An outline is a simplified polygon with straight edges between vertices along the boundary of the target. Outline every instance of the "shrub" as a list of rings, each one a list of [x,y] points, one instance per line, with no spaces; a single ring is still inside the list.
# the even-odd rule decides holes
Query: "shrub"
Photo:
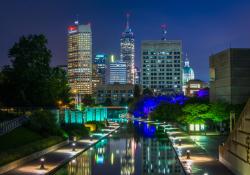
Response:
[[[33,112],[31,116],[30,117],[30,121],[29,125],[31,129],[35,131],[40,133],[40,134],[45,136],[54,135],[61,135],[60,129],[58,123],[57,125],[57,120],[55,115],[50,111],[46,110],[38,110],[34,112]]]
[[[89,131],[88,130],[84,125],[80,124],[64,124],[61,126],[64,131],[68,134],[68,136],[72,137],[73,136],[81,137],[88,136]]]

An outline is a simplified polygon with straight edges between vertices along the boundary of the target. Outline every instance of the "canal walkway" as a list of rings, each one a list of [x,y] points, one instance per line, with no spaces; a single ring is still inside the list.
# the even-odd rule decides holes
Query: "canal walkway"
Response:
[[[95,133],[91,138],[87,139],[82,139],[74,142],[70,142],[66,145],[54,151],[48,153],[39,158],[40,159],[33,160],[4,174],[5,175],[46,175],[56,171],[60,166],[68,162],[78,155],[80,154],[91,147],[98,142],[109,135],[120,127],[117,123],[111,122],[108,128],[104,129],[103,129],[101,133]],[[44,168],[41,168],[41,161],[44,161]]]
[[[169,124],[165,124],[167,125],[161,125],[166,129],[164,129],[170,139],[175,150],[187,174],[194,175],[232,175],[234,174],[221,163],[219,161],[216,156],[212,155],[209,151],[206,151],[203,146],[199,145],[197,141],[198,136],[191,136],[184,132],[180,129],[179,128]],[[208,144],[212,147],[218,147],[215,145],[211,145],[214,143],[206,143]]]

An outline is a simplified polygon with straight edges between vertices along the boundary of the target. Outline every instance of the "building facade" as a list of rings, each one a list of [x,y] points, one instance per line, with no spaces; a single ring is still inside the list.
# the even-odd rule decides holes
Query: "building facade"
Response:
[[[108,83],[112,84],[116,83],[125,84],[127,83],[127,66],[126,62],[122,61],[118,61],[120,60],[114,62],[110,62],[109,65],[109,70],[110,76],[109,74],[110,82]]]
[[[209,60],[210,74],[210,101],[213,102],[218,101],[218,100],[227,102],[231,104],[240,104],[246,102],[250,95],[250,48],[230,48],[210,56]]]
[[[123,98],[124,102],[126,102],[129,98],[133,98],[134,89],[134,85],[130,84],[125,84],[113,83],[115,84],[110,84],[97,86],[96,91],[95,89],[96,104],[103,104],[108,99],[110,99],[113,105],[120,105],[120,104]]]
[[[195,79],[195,75],[193,70],[190,66],[190,65],[187,55],[186,58],[184,62],[183,73],[182,78],[184,79],[182,80],[183,86],[182,86],[184,94],[186,93],[187,82],[190,80],[194,80]]]
[[[122,34],[122,36],[120,40],[120,56],[122,61],[126,62],[127,66],[127,83],[129,83],[134,84],[135,82],[135,45],[134,35],[129,25],[129,15],[127,15],[127,22],[125,30]]]
[[[92,35],[91,28],[90,24],[84,25],[79,25],[78,21],[76,21],[75,24],[68,27],[68,79],[70,87],[72,91],[77,93],[80,95],[88,94],[92,94]]]
[[[149,41],[143,41],[141,48],[141,72],[142,70],[141,78],[143,89],[148,88],[152,90],[156,93],[165,94],[182,93],[182,42],[179,40],[151,40]]]
[[[106,54],[97,54],[94,59],[93,62],[93,74],[94,72],[96,73],[99,78],[100,76],[101,82],[101,84],[105,84],[106,80],[106,73],[108,57]]]
[[[137,67],[135,67],[135,84],[140,85],[141,81],[141,72],[139,68]]]
[[[193,97],[197,95],[197,94],[200,90],[208,87],[206,83],[200,80],[196,79],[192,80],[189,80],[186,84],[185,95],[191,97]]]

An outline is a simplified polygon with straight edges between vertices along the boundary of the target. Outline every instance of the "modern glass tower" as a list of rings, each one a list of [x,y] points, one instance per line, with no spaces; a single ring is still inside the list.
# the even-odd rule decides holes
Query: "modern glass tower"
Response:
[[[127,21],[125,30],[122,34],[122,36],[120,40],[120,45],[121,49],[120,52],[120,56],[122,61],[126,62],[127,66],[127,83],[135,84],[135,44],[134,35],[129,25],[129,14],[127,14]]]
[[[108,58],[106,54],[96,54],[96,55],[93,61],[93,74],[95,73],[97,76],[101,78],[101,82],[99,83],[104,84],[105,84],[106,80],[106,71]]]
[[[76,93],[80,95],[88,94],[92,94],[92,35],[91,28],[90,24],[84,25],[79,25],[78,21],[76,21],[75,24],[68,27],[68,79],[72,92]]]
[[[127,83],[127,69],[126,69],[127,67],[126,62],[122,61],[118,61],[120,60],[113,62],[112,61],[109,65],[110,77],[110,82],[108,83],[112,84],[116,83],[125,84]]]

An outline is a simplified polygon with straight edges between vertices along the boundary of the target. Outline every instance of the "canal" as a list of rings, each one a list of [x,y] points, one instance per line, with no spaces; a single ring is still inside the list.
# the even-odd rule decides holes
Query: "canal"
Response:
[[[100,175],[104,174],[117,175],[161,175],[165,174],[174,175],[180,175],[184,174],[181,166],[172,147],[170,142],[167,137],[162,128],[142,122],[132,122],[123,125],[119,130],[108,137],[103,139],[94,146],[60,168],[54,175]]]

